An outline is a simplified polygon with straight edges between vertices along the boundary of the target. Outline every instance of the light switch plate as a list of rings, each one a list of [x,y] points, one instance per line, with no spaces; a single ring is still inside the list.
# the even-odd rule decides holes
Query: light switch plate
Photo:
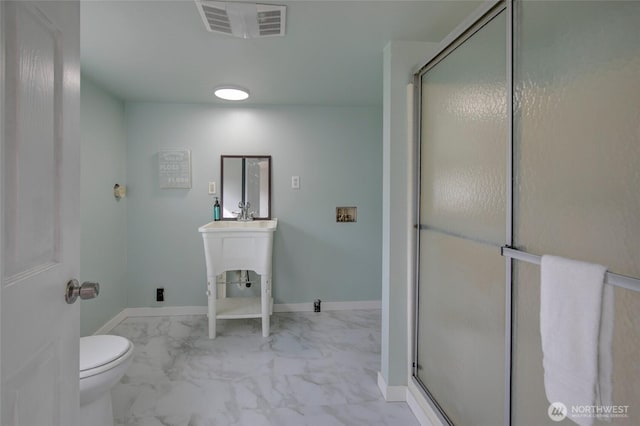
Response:
[[[216,186],[216,182],[214,181],[208,183],[208,193],[211,195],[216,194],[217,190]]]

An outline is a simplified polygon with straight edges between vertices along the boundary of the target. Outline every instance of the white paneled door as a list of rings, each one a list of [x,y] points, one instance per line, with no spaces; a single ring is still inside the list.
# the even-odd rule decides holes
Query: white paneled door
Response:
[[[79,105],[80,78],[79,55],[79,3],[75,1],[0,1],[2,63],[2,115],[1,137],[2,141],[2,207],[0,312],[1,338],[1,425],[6,426],[76,426],[79,403],[78,391],[79,304],[67,304],[64,297],[66,283],[79,275],[79,188],[80,166]]]

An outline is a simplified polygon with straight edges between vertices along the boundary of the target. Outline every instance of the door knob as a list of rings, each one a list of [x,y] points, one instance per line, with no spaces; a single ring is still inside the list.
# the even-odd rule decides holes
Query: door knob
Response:
[[[99,283],[89,282],[84,282],[81,286],[76,279],[70,279],[66,285],[65,294],[65,301],[69,304],[74,304],[78,297],[79,297],[83,300],[95,298],[99,295]]]

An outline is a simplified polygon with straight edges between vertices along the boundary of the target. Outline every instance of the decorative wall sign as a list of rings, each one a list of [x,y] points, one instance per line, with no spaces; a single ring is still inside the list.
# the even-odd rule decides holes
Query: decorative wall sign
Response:
[[[159,184],[161,189],[190,189],[192,185],[191,180],[191,154],[190,150],[165,150],[158,152],[159,168]]]

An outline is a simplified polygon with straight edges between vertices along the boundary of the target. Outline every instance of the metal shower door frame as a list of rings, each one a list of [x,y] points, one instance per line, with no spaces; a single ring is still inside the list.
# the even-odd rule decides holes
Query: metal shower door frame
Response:
[[[418,318],[420,251],[420,229],[421,159],[421,77],[457,48],[463,44],[495,17],[504,11],[506,15],[506,42],[507,124],[507,148],[505,154],[507,158],[506,190],[506,224],[505,245],[511,246],[513,238],[513,95],[513,46],[514,24],[514,0],[489,0],[484,3],[443,40],[436,52],[414,74],[414,120],[414,136],[415,146],[414,151],[417,170],[414,195],[416,224],[414,224],[415,234],[414,297],[412,313],[413,321],[411,380],[443,424],[454,425],[417,375],[418,368],[417,357],[418,347],[417,343],[419,327]],[[511,258],[505,258],[505,344],[504,387],[505,391],[504,412],[504,426],[511,426],[512,355],[513,334],[512,262]]]

